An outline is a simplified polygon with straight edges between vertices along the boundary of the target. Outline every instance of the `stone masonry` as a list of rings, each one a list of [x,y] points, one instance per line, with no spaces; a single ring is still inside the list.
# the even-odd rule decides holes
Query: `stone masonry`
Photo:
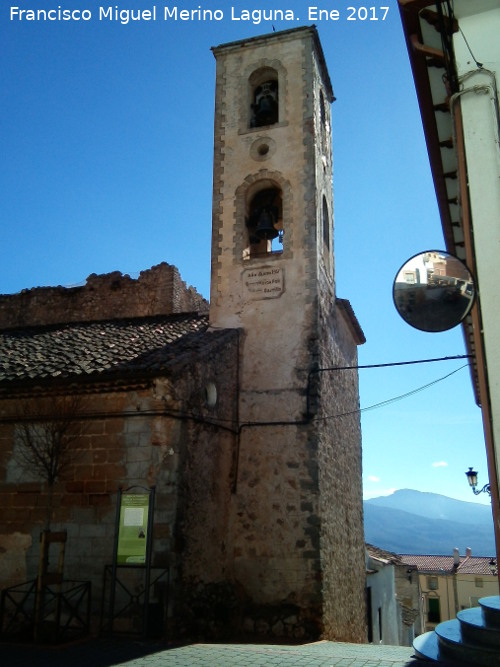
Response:
[[[333,242],[333,213],[330,103],[334,95],[315,28],[302,28],[222,45],[213,49],[217,61],[215,121],[212,262],[210,321],[215,328],[227,326],[241,328],[238,470],[229,523],[230,573],[239,592],[253,601],[243,621],[247,629],[271,636],[278,631],[295,639],[320,636],[347,641],[366,640],[364,589],[365,571],[361,482],[361,439],[358,409],[357,349],[365,340],[349,305],[335,297]],[[250,225],[260,215],[255,203],[273,197],[266,219],[275,214],[281,242],[262,240]],[[276,92],[279,110],[270,125],[253,119],[261,85]],[[353,370],[345,374],[316,372],[331,366],[353,366]]]
[[[68,531],[64,574],[66,580],[87,580],[92,582],[92,629],[98,631],[104,567],[112,562],[118,487],[156,487],[152,566],[169,570],[170,589],[157,585],[150,600],[163,610],[159,627],[167,625],[167,598],[172,606],[182,595],[183,569],[191,576],[205,575],[220,580],[226,526],[221,508],[227,507],[234,482],[234,438],[236,416],[238,335],[234,330],[208,332],[205,315],[175,313],[168,315],[35,326],[24,313],[24,328],[7,328],[0,332],[0,495],[4,515],[0,532],[0,589],[34,579],[38,571],[39,535],[46,521],[47,485],[35,471],[20,465],[19,423],[28,418],[40,424],[54,418],[54,400],[77,394],[82,400],[72,419],[78,435],[71,453],[71,461],[54,485],[51,529]],[[102,313],[113,312],[113,290],[108,290],[109,278],[96,279],[92,282],[105,285],[95,311]],[[176,300],[193,306],[192,291]],[[127,631],[137,630],[134,619],[128,619]],[[29,290],[26,295],[39,298],[38,290]],[[16,306],[19,294],[10,297]],[[172,303],[161,306],[170,311]]]
[[[208,310],[208,304],[194,288],[187,288],[176,267],[164,262],[149,269],[141,272],[137,281],[117,271],[101,275],[92,274],[87,279],[85,285],[67,288],[63,287],[41,287],[26,289],[15,295],[0,295],[0,330],[14,327],[43,325],[85,321],[172,314],[182,312],[202,312]]]

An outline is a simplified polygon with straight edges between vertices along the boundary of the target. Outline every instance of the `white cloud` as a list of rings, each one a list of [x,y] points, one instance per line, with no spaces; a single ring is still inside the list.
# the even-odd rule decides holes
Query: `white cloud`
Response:
[[[436,468],[443,467],[447,467],[448,465],[448,463],[444,461],[438,461],[432,463],[432,467]]]
[[[368,479],[368,481],[376,483],[380,482],[381,480],[380,478],[374,475],[369,475],[367,479]]]

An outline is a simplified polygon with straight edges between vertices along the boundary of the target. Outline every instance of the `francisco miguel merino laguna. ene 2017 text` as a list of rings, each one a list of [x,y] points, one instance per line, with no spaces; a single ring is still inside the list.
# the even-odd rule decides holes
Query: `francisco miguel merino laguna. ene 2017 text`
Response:
[[[93,20],[116,22],[126,25],[132,22],[161,20],[165,21],[202,22],[222,21],[226,18],[233,21],[249,21],[255,24],[263,22],[298,21],[303,17],[310,21],[338,21],[341,17],[341,11],[334,9],[321,9],[316,6],[306,7],[307,17],[298,16],[292,9],[250,9],[231,7],[227,16],[222,9],[209,9],[200,7],[187,9],[176,6],[167,6],[159,7],[155,5],[148,9],[122,9],[118,6],[100,6],[94,13],[89,9],[68,9],[60,5],[56,8],[50,9],[27,9],[16,6],[10,6],[10,21],[16,21],[63,22],[72,21],[77,22],[81,21],[86,22]],[[389,6],[371,7],[347,7],[344,18],[349,21],[385,21],[389,10]]]

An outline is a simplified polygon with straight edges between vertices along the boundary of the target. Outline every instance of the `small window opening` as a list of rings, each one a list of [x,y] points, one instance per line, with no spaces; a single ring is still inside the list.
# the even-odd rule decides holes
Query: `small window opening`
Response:
[[[429,590],[438,590],[438,578],[434,576],[429,576],[427,579],[427,586]]]
[[[282,252],[283,242],[282,197],[280,189],[272,187],[258,191],[250,202],[246,224],[248,232],[249,247],[246,251],[245,257],[278,252]]]
[[[325,105],[324,96],[322,91],[320,91],[320,118],[321,126],[324,128],[326,125],[326,110]]]
[[[320,91],[320,125],[321,139],[323,147],[323,151],[325,151],[327,138],[327,127],[326,110],[324,96],[322,91]]]
[[[329,251],[330,245],[330,222],[327,202],[325,197],[323,197],[322,221],[323,233],[323,241],[325,246]]]
[[[254,89],[251,107],[251,127],[260,127],[274,124],[278,122],[279,116],[278,83],[276,80],[267,80],[259,85]]]

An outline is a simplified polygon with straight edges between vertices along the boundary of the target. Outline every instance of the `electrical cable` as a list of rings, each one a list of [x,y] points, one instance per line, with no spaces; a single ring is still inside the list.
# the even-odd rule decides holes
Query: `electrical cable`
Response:
[[[324,417],[316,417],[315,420],[324,420],[342,417],[357,414],[382,407],[406,398],[422,391],[440,382],[445,380],[461,370],[468,367],[469,365],[465,364],[444,376],[422,386],[410,391],[364,408],[359,408],[355,410],[335,415],[331,415]]]
[[[468,41],[461,27],[459,25],[459,30],[462,37],[473,60],[475,64],[478,69],[482,69],[483,67],[483,63],[479,62],[475,57],[470,46]]]
[[[456,355],[444,357],[424,359],[422,360],[415,360],[399,362],[390,362],[378,364],[373,364],[349,366],[340,366],[320,368],[311,370],[310,374],[318,372],[345,370],[353,370],[366,369],[390,367],[438,362],[445,361],[473,358],[473,355]]]
[[[455,20],[454,11],[453,7],[449,0],[445,0],[436,3],[436,12],[438,17],[439,31],[441,39],[442,50],[444,58],[444,64],[446,71],[446,75],[452,92],[456,92],[459,90],[456,72],[453,43],[453,24]]]

